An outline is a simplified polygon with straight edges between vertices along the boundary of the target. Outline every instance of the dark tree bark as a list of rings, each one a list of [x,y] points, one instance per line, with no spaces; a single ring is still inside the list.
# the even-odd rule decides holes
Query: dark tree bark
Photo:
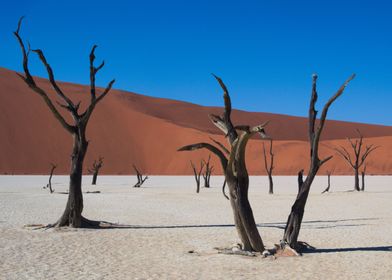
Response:
[[[283,239],[281,242],[281,246],[283,249],[287,246],[292,249],[298,252],[302,249],[301,243],[298,242],[298,237],[300,230],[305,208],[311,185],[320,167],[326,162],[332,158],[332,155],[320,161],[318,153],[320,137],[324,127],[329,107],[339,96],[341,96],[349,82],[356,76],[354,75],[350,76],[336,93],[329,100],[324,106],[318,125],[316,125],[316,121],[317,111],[315,110],[315,106],[318,97],[316,87],[317,79],[317,75],[313,75],[313,83],[309,111],[309,126],[308,128],[310,148],[310,167],[305,181],[299,180],[299,191],[288,218],[284,233]]]
[[[361,173],[362,181],[361,191],[364,191],[365,189],[365,179],[366,169],[366,165],[364,165],[364,167]]]
[[[57,167],[57,165],[52,163],[51,162],[51,167],[49,179],[48,184],[43,188],[48,188],[51,194],[52,193],[54,192],[54,191],[52,187],[51,181],[54,171]]]
[[[90,174],[93,174],[92,181],[92,185],[96,185],[97,179],[98,174],[100,169],[102,168],[103,164],[103,157],[99,157],[98,160],[94,160],[92,167],[88,170]]]
[[[136,188],[140,188],[143,184],[148,178],[148,176],[143,177],[142,173],[139,171],[135,165],[133,165],[133,168],[136,174],[138,182],[132,187]]]
[[[378,146],[370,145],[365,147],[365,149],[362,153],[363,143],[363,137],[359,130],[357,130],[359,137],[355,142],[351,139],[347,138],[353,150],[354,158],[351,157],[351,153],[346,149],[340,145],[340,148],[335,148],[339,155],[353,168],[354,172],[354,190],[359,191],[361,190],[359,184],[359,171],[360,167],[364,164],[369,154],[380,147]]]
[[[203,160],[200,164],[200,168],[198,172],[197,169],[193,163],[194,162],[190,161],[191,166],[193,170],[196,183],[196,193],[199,193],[200,191],[200,186],[201,174],[204,167],[203,164]]]
[[[322,193],[322,194],[326,192],[329,192],[330,188],[330,181],[331,173],[332,175],[333,171],[327,171],[327,180],[328,184],[327,182],[327,187]]]
[[[303,179],[304,170],[302,168],[298,173],[297,177],[298,185],[298,194],[301,190],[301,188],[303,185],[304,180]]]
[[[206,188],[210,188],[210,179],[212,174],[213,168],[213,167],[210,163],[211,156],[209,154],[208,160],[206,161],[203,160],[203,163],[205,167],[204,172],[202,174],[204,181],[204,187]]]
[[[273,145],[273,141],[274,140],[270,139],[270,146],[269,150],[270,164],[268,164],[267,155],[264,141],[263,143],[263,147],[264,163],[265,169],[267,173],[269,181],[269,194],[273,194],[273,181],[272,174],[274,167],[274,160]]]
[[[245,126],[243,125],[234,127],[231,120],[231,100],[227,89],[224,83],[219,77],[215,76],[224,93],[224,112],[222,116],[210,115],[210,118],[214,125],[218,127],[227,136],[230,146],[230,150],[225,148],[218,144],[219,148],[209,143],[198,143],[182,147],[178,151],[190,151],[200,149],[208,149],[220,159],[221,163],[229,190],[230,201],[234,217],[235,226],[242,243],[243,250],[252,251],[263,252],[265,248],[257,228],[248,198],[249,178],[245,162],[245,151],[247,143],[251,136],[257,133],[266,138],[264,130],[264,124],[254,127]],[[225,153],[230,155],[226,158]],[[237,131],[241,132],[239,135]]]
[[[66,96],[56,82],[52,68],[48,63],[41,49],[31,50],[29,46],[27,51],[24,43],[19,33],[23,17],[18,22],[17,30],[14,33],[17,39],[21,49],[23,58],[23,65],[24,75],[16,73],[31,89],[41,97],[55,117],[63,127],[67,131],[73,136],[73,148],[71,158],[70,180],[68,200],[64,212],[58,221],[50,226],[69,226],[79,228],[79,227],[95,225],[95,223],[82,217],[83,206],[82,185],[82,178],[83,164],[88,146],[88,142],[86,138],[86,131],[88,122],[96,106],[110,91],[115,80],[110,82],[100,95],[97,96],[95,84],[96,73],[104,66],[104,61],[97,67],[94,66],[95,57],[94,53],[97,46],[94,45],[90,54],[90,92],[91,99],[89,104],[83,113],[79,113],[80,102],[76,104]],[[49,81],[61,102],[57,102],[59,106],[68,111],[72,117],[73,123],[69,123],[58,110],[45,90],[38,85],[29,70],[29,55],[31,51],[37,54],[48,74]]]

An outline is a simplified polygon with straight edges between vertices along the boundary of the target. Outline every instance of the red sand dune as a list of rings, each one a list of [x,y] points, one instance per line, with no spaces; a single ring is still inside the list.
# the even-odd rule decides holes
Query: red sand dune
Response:
[[[96,109],[88,127],[89,148],[85,164],[85,171],[91,165],[94,159],[103,156],[104,160],[103,174],[132,174],[132,162],[147,174],[178,175],[191,173],[189,159],[197,162],[202,158],[208,158],[208,151],[188,152],[176,152],[177,148],[195,142],[208,141],[210,135],[225,143],[224,138],[208,119],[208,113],[221,113],[221,108],[200,106],[189,103],[165,99],[149,97],[114,89]],[[47,174],[52,162],[59,164],[57,174],[68,172],[72,142],[72,138],[53,117],[51,113],[39,96],[33,92],[10,70],[0,68],[0,174]],[[267,132],[276,140],[274,143],[276,158],[275,174],[286,175],[296,174],[300,168],[307,168],[309,153],[306,131],[307,122],[305,118],[274,114],[246,112],[233,110],[233,121],[238,124],[249,124],[253,125],[269,120]],[[347,145],[346,136],[355,137],[355,129],[359,128],[366,137],[365,144],[374,144],[382,146],[370,156],[368,162],[368,172],[372,174],[392,174],[392,127],[335,121],[328,121],[321,146],[321,154],[335,156],[320,172],[334,168],[334,174],[352,174],[351,170],[332,148],[339,145]],[[261,140],[254,139],[249,142],[247,153],[247,163],[250,174],[264,174]],[[74,100],[82,100],[82,106],[88,104],[88,87],[69,83],[60,83],[61,88]],[[44,79],[38,79],[44,88],[51,89],[48,81]],[[213,157],[213,164],[218,167],[219,162]],[[221,168],[214,169],[221,174]],[[56,99],[52,90],[52,98]]]

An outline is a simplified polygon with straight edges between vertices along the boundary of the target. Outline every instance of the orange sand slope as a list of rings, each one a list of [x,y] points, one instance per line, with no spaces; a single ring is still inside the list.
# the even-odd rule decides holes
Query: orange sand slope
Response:
[[[208,113],[221,113],[221,108],[205,107],[183,102],[159,98],[154,98],[114,89],[97,108],[89,124],[88,135],[90,143],[85,165],[87,169],[97,157],[104,156],[103,174],[129,174],[133,172],[131,165],[136,164],[144,172],[150,174],[174,175],[191,174],[189,160],[198,161],[209,156],[207,151],[188,152],[176,152],[178,147],[195,142],[208,141],[210,136],[225,143],[224,138],[208,119]],[[52,116],[49,110],[38,95],[33,92],[10,70],[0,68],[0,174],[47,174],[51,162],[59,164],[56,173],[68,173],[72,142],[72,138]],[[233,121],[238,124],[249,124],[253,125],[270,120],[267,131],[275,140],[276,167],[274,173],[282,175],[296,174],[300,168],[307,168],[309,154],[306,131],[307,122],[305,118],[266,113],[256,113],[233,110]],[[328,121],[321,147],[322,156],[334,155],[333,159],[323,168],[322,173],[327,169],[335,169],[334,174],[351,174],[350,169],[332,148],[339,145],[347,146],[346,136],[354,137],[356,127],[367,137],[365,143],[382,146],[369,157],[367,171],[372,174],[392,174],[392,127],[334,121]],[[262,155],[262,141],[255,139],[249,142],[247,154],[247,163],[250,174],[265,174]],[[82,100],[81,110],[88,102],[88,87],[69,83],[60,83],[61,88],[74,100]],[[216,174],[221,174],[219,163],[213,156]],[[47,80],[39,79],[43,87],[49,90],[50,86]]]

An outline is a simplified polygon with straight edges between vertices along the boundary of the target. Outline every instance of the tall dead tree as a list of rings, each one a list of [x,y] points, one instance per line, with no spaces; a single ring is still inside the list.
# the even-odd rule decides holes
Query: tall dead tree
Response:
[[[312,183],[320,167],[326,162],[332,158],[332,156],[330,156],[321,160],[318,155],[320,138],[324,127],[329,107],[340,96],[341,96],[349,82],[355,77],[355,74],[349,77],[334,95],[327,102],[324,107],[319,121],[316,121],[317,113],[315,106],[318,98],[316,86],[317,82],[317,75],[313,74],[313,80],[312,91],[309,109],[308,124],[308,129],[310,149],[310,165],[307,177],[306,177],[305,181],[299,180],[299,191],[288,218],[281,244],[282,248],[288,247],[298,252],[302,249],[301,243],[298,242],[298,237],[300,230],[305,207]]]
[[[211,157],[210,154],[207,161],[206,161],[203,160],[204,167],[205,165],[204,172],[202,174],[204,181],[204,187],[206,188],[210,188],[210,180],[212,173],[214,167],[212,166],[210,162]]]
[[[99,157],[98,160],[94,160],[92,167],[87,171],[91,174],[93,174],[92,181],[92,185],[96,185],[97,179],[98,174],[100,169],[102,168],[103,164],[103,157]]]
[[[273,141],[274,140],[270,139],[270,145],[269,152],[270,162],[268,165],[267,155],[264,141],[263,143],[263,147],[264,163],[265,169],[268,175],[269,183],[269,194],[273,194],[273,181],[272,174],[274,167],[274,160],[273,145]]]
[[[147,175],[143,177],[142,173],[139,171],[135,165],[133,165],[133,168],[136,174],[138,182],[137,180],[137,183],[132,187],[136,188],[140,188],[144,182],[148,179],[148,176]]]
[[[90,102],[84,112],[79,113],[80,102],[75,104],[62,90],[56,82],[53,71],[46,58],[42,50],[38,49],[32,50],[29,45],[27,51],[23,41],[20,36],[21,23],[23,18],[20,18],[17,29],[14,33],[17,39],[21,49],[23,58],[23,65],[24,75],[17,73],[18,76],[36,93],[40,96],[53,114],[65,130],[71,134],[73,139],[73,146],[71,158],[71,165],[68,200],[63,214],[57,222],[48,226],[71,226],[77,228],[87,226],[97,226],[96,222],[88,220],[82,216],[83,207],[82,184],[82,179],[83,163],[88,147],[88,142],[86,138],[86,131],[88,123],[93,112],[98,103],[109,93],[115,80],[110,81],[106,88],[98,96],[95,84],[96,74],[104,65],[104,61],[97,67],[94,66],[95,57],[94,53],[97,46],[93,46],[89,56],[90,64]],[[61,101],[57,102],[59,106],[69,112],[72,117],[73,123],[69,122],[59,111],[49,96],[50,94],[37,83],[31,74],[29,68],[29,54],[32,52],[36,54],[44,66],[48,74],[49,81],[54,90]]]
[[[203,167],[203,162],[202,160],[200,164],[200,168],[199,171],[191,160],[190,163],[193,171],[196,183],[196,193],[199,193],[200,191],[200,187],[201,175],[204,165]]]
[[[333,170],[331,171],[332,170],[327,170],[327,185],[326,189],[322,192],[322,194],[328,192],[329,192],[330,188],[330,179],[332,172],[333,174]]]
[[[349,166],[353,168],[354,172],[354,190],[359,191],[361,190],[359,184],[359,170],[361,166],[365,163],[365,161],[369,155],[371,153],[379,147],[372,144],[370,145],[366,145],[364,150],[362,150],[363,146],[363,137],[359,130],[357,130],[358,136],[359,138],[354,141],[350,138],[347,138],[348,142],[349,142],[353,152],[353,159],[350,153],[347,149],[342,146],[339,148],[334,148],[338,153],[349,165]]]
[[[48,183],[44,188],[44,189],[48,188],[51,194],[52,193],[55,191],[52,188],[51,180],[55,169],[57,168],[57,165],[52,163],[51,162],[51,167],[49,179]]]
[[[362,178],[362,182],[361,191],[364,191],[365,189],[365,182],[366,168],[366,164],[365,164],[361,173]]]
[[[263,138],[267,138],[264,132],[264,124],[258,126],[252,127],[246,125],[234,126],[231,120],[231,101],[228,90],[222,80],[218,77],[214,75],[223,90],[224,108],[224,112],[222,116],[210,115],[209,116],[214,125],[220,129],[228,139],[230,146],[229,155],[228,159],[225,155],[225,150],[219,144],[220,148],[212,144],[204,142],[188,145],[180,148],[178,151],[191,151],[201,149],[207,149],[217,156],[220,160],[229,190],[230,201],[234,216],[234,220],[237,231],[242,243],[243,250],[252,251],[263,252],[265,248],[255,222],[252,210],[248,198],[249,178],[245,162],[245,152],[248,141],[255,133],[260,134]]]

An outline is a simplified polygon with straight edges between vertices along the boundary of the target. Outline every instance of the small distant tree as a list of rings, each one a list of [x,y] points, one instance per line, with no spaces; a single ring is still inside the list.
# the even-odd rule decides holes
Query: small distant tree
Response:
[[[205,168],[204,167],[204,172],[202,174],[204,181],[204,187],[206,188],[210,188],[210,180],[212,173],[214,167],[212,166],[210,162],[211,157],[210,154],[207,161],[202,160]]]
[[[308,121],[309,121],[308,129],[310,149],[310,165],[308,174],[305,180],[302,179],[303,171],[298,173],[298,178],[299,190],[295,201],[291,209],[286,225],[283,238],[280,245],[283,250],[287,247],[297,253],[303,249],[303,243],[298,242],[298,238],[304,213],[306,203],[312,183],[320,167],[325,163],[332,158],[332,156],[322,159],[319,158],[319,143],[326,119],[329,108],[338,97],[342,95],[347,85],[356,76],[353,75],[347,79],[343,85],[339,89],[328,101],[324,106],[319,120],[317,123],[317,112],[315,109],[315,105],[317,101],[318,97],[316,86],[317,84],[317,75],[313,74],[313,79],[312,92],[310,101]]]
[[[248,251],[263,252],[265,248],[257,228],[251,207],[248,199],[249,177],[245,162],[245,152],[248,141],[253,135],[258,134],[266,138],[264,128],[265,124],[253,127],[242,125],[234,126],[231,120],[231,100],[226,86],[220,78],[216,76],[215,77],[223,90],[224,108],[223,116],[210,115],[210,118],[214,125],[220,129],[228,139],[230,146],[230,150],[224,148],[216,143],[220,148],[212,144],[203,142],[189,145],[180,148],[178,151],[191,151],[201,149],[207,149],[218,157],[221,163],[229,190],[230,201],[234,216],[234,220],[237,231],[242,243],[242,249]],[[229,152],[228,159],[225,154],[225,149]]]
[[[140,188],[144,182],[148,179],[148,176],[145,176],[143,177],[142,173],[139,171],[135,165],[133,165],[133,168],[136,174],[138,182],[137,180],[137,183],[132,187],[136,188]]]
[[[265,169],[268,175],[269,183],[269,194],[273,194],[273,181],[272,174],[274,167],[274,160],[273,145],[273,141],[271,138],[270,140],[269,155],[270,159],[270,163],[268,164],[266,148],[265,149],[265,144],[263,141],[263,149],[264,163]]]
[[[347,138],[347,139],[352,149],[353,158],[350,152],[342,146],[338,147],[340,148],[335,148],[335,150],[347,163],[354,171],[354,190],[359,191],[361,190],[359,184],[359,170],[364,164],[368,156],[375,150],[380,147],[372,144],[365,146],[365,148],[363,151],[363,137],[360,131],[357,128],[358,138],[354,142],[351,138]]]
[[[98,160],[94,160],[92,167],[87,171],[91,174],[93,174],[92,181],[92,185],[96,185],[97,179],[98,174],[100,169],[102,168],[103,164],[103,157],[99,157]]]
[[[49,179],[48,183],[45,187],[44,185],[44,189],[49,189],[50,193],[53,193],[54,192],[54,188],[53,190],[52,187],[51,180],[54,173],[54,171],[57,167],[57,165],[52,163],[51,162],[51,167]]]
[[[322,192],[322,194],[326,192],[329,192],[330,188],[330,179],[332,172],[333,174],[333,170],[331,171],[332,170],[327,170],[327,185],[326,189]]]
[[[362,178],[362,182],[361,191],[364,191],[365,189],[365,181],[366,169],[366,165],[365,163],[363,169],[361,173]]]
[[[190,162],[191,166],[193,170],[196,183],[196,193],[199,193],[200,191],[200,187],[201,175],[204,165],[202,160],[200,164],[200,168],[199,171],[191,160]]]
[[[71,165],[68,200],[64,211],[59,220],[48,227],[57,226],[59,227],[66,226],[76,227],[74,228],[97,226],[99,222],[88,220],[82,216],[83,206],[82,183],[82,178],[83,164],[89,143],[86,137],[86,132],[88,123],[93,112],[96,107],[110,91],[115,80],[110,81],[101,94],[97,95],[97,91],[95,83],[96,75],[104,66],[104,61],[97,67],[94,65],[96,44],[92,47],[89,58],[90,78],[90,102],[84,112],[79,113],[80,103],[74,103],[62,90],[55,80],[54,73],[45,56],[42,50],[39,49],[31,50],[29,44],[27,49],[20,35],[20,30],[23,17],[19,20],[17,29],[14,33],[21,48],[23,59],[22,63],[24,72],[24,75],[16,73],[26,84],[29,88],[41,97],[52,113],[66,131],[72,135],[73,143],[73,147],[71,157]],[[69,112],[72,118],[72,122],[68,122],[64,116],[59,111],[49,96],[50,94],[36,82],[35,78],[31,74],[29,68],[29,56],[31,52],[36,53],[44,66],[48,74],[49,82],[62,102],[57,102],[59,106]]]

